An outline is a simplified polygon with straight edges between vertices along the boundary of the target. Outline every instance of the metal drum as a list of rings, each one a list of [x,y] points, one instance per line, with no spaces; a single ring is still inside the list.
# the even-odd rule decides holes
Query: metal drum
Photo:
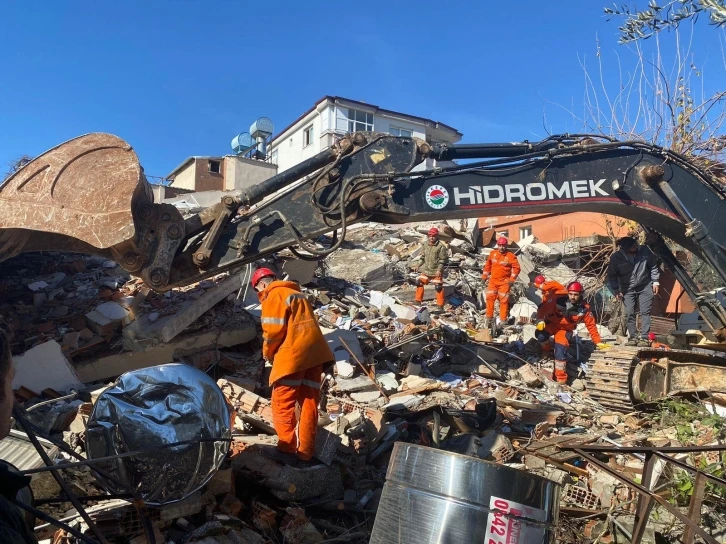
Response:
[[[515,544],[541,544],[553,542],[558,513],[560,492],[559,485],[552,481],[475,458],[426,447],[399,442],[394,447],[371,538],[370,544],[452,544],[456,543]]]
[[[182,500],[204,485],[215,473],[228,452],[231,435],[232,411],[225,397],[213,379],[196,368],[181,364],[167,364],[128,372],[120,377],[98,397],[87,425],[86,448],[90,460],[159,447],[154,451],[100,463],[100,468],[104,469],[113,479],[94,473],[99,482],[112,493],[124,493],[134,489],[149,505],[160,505]],[[170,447],[162,447],[180,442],[193,442],[189,444]]]

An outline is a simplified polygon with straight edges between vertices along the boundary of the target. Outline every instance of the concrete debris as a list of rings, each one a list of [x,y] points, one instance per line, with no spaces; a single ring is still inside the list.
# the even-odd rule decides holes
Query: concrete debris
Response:
[[[76,370],[69,362],[63,353],[61,345],[51,340],[29,350],[22,355],[14,357],[15,376],[12,381],[12,388],[17,389],[22,387],[39,392],[49,388],[58,391],[68,391],[73,388],[81,387],[81,380]]]
[[[360,249],[349,250],[336,252],[326,259],[326,263],[328,275],[351,283],[364,285],[367,289],[384,290],[392,286],[394,282],[393,266],[389,258],[381,253],[376,253]]]
[[[314,459],[305,462],[277,450],[268,372],[260,352],[258,295],[244,286],[245,274],[223,274],[160,296],[103,259],[51,254],[26,254],[5,262],[0,288],[0,309],[14,327],[15,395],[34,426],[80,456],[85,455],[85,427],[96,400],[108,381],[129,370],[175,361],[212,373],[235,414],[231,444],[223,465],[201,490],[179,503],[152,510],[156,542],[222,543],[307,542],[366,542],[372,525],[395,441],[445,449],[536,474],[562,485],[560,520],[576,535],[604,542],[615,533],[612,522],[633,512],[637,497],[617,480],[568,448],[593,443],[614,446],[599,457],[615,470],[640,477],[644,466],[642,456],[618,451],[617,447],[718,444],[726,440],[726,396],[714,391],[701,405],[669,404],[656,417],[639,413],[638,405],[623,414],[600,405],[587,363],[595,347],[585,329],[577,328],[568,356],[569,386],[552,381],[554,362],[551,342],[538,340],[534,316],[541,301],[529,283],[537,273],[565,284],[576,278],[584,283],[597,317],[606,312],[599,278],[582,273],[585,263],[575,265],[586,244],[542,244],[530,235],[516,249],[523,271],[512,287],[510,319],[488,322],[481,271],[490,248],[476,247],[482,238],[472,222],[436,224],[451,252],[444,273],[444,308],[435,307],[435,286],[425,285],[423,302],[415,301],[416,273],[429,223],[402,227],[365,224],[351,230],[343,247],[322,261],[301,261],[284,252],[268,257],[264,264],[301,283],[335,357],[324,367]],[[74,494],[100,496],[87,510],[110,541],[147,542],[138,513],[126,500],[107,500],[88,467],[66,471]],[[664,496],[684,507],[688,477],[659,465],[654,476]],[[64,502],[46,503],[42,508],[88,534],[84,521]],[[32,478],[36,499],[62,498],[58,484],[46,473]],[[721,458],[704,451],[687,462],[716,467]],[[72,537],[50,527],[39,531],[38,536],[60,542]],[[605,326],[597,325],[605,342],[618,341]],[[48,442],[53,460],[69,460]],[[0,441],[0,457],[9,458],[13,450]],[[59,398],[75,389],[77,398]]]

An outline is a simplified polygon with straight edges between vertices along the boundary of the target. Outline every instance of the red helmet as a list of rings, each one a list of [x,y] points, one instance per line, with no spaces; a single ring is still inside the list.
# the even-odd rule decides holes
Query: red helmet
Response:
[[[254,289],[260,280],[266,277],[276,277],[275,272],[268,268],[258,268],[254,273],[251,279],[251,283]]]
[[[497,245],[503,245],[507,246],[508,245],[508,241],[507,238],[502,236],[497,239]]]
[[[439,234],[439,230],[435,227],[433,227],[429,229],[428,234],[430,236],[438,236]]]
[[[534,280],[534,284],[535,286],[543,284],[545,281],[545,277],[542,275],[538,275]]]
[[[585,290],[584,289],[581,283],[577,281],[572,281],[567,287],[568,292],[577,292],[581,293]]]
[[[656,335],[654,333],[650,332],[648,336],[648,339],[651,341],[655,341],[656,339]]]

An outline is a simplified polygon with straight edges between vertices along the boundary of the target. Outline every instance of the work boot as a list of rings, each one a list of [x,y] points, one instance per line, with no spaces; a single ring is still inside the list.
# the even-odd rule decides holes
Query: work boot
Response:
[[[566,370],[566,365],[567,365],[566,361],[560,361],[556,360],[552,379],[562,384],[567,384],[568,376]]]
[[[642,338],[638,340],[637,345],[639,347],[650,347],[650,343],[646,338]]]
[[[636,338],[630,338],[625,344],[626,346],[630,346],[633,347],[638,346],[638,339]]]

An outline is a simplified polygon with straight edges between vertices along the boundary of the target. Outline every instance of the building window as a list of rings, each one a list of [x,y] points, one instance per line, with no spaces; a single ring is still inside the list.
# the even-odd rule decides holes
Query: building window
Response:
[[[278,150],[276,149],[277,150],[273,150],[270,155],[270,162],[275,165],[279,164],[278,163]]]
[[[390,126],[389,130],[389,134],[394,135],[392,136],[407,137],[412,137],[412,131],[407,129],[402,128],[393,126]]]
[[[293,140],[292,136],[289,140],[289,146],[292,147],[293,145]]]
[[[313,126],[311,125],[303,130],[303,148],[304,148],[308,146],[312,143],[313,139]]]
[[[527,226],[521,227],[519,229],[519,236],[520,240],[529,236],[533,234],[533,230],[531,225]]]
[[[358,110],[350,109],[348,111],[348,132],[352,133],[358,131],[373,131],[373,115],[374,114]]]
[[[220,172],[220,161],[213,160],[209,160],[208,163],[208,171],[211,173],[219,174]]]

